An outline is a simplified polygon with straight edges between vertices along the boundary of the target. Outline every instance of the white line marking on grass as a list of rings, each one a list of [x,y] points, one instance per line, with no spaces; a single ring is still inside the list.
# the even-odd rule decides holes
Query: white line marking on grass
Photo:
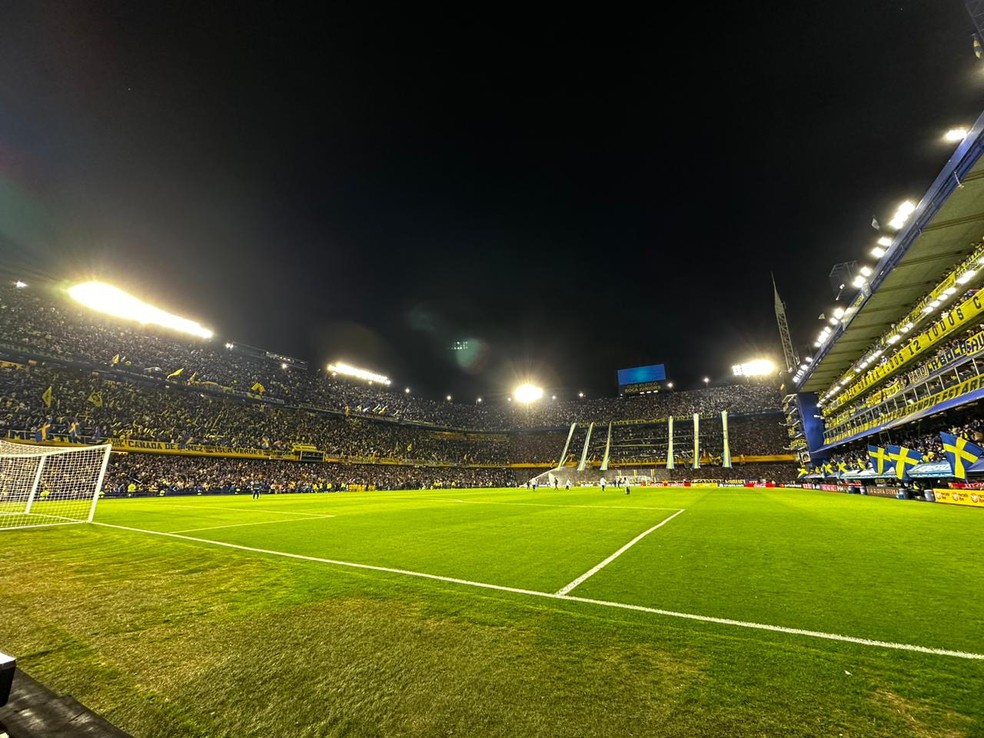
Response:
[[[626,551],[651,533],[664,525],[686,510],[680,508],[679,510],[656,525],[640,534],[597,565],[574,580],[556,592],[557,596],[565,596],[569,592],[595,574],[616,559]]]
[[[542,598],[565,602],[573,602],[684,619],[693,621],[775,632],[896,650],[984,661],[984,653],[966,652],[901,643],[889,642],[815,631],[658,609],[649,607],[511,587],[380,566],[341,561],[252,547],[171,533],[98,522],[94,522],[95,525],[134,532],[168,537],[251,552],[331,565],[396,574]]]
[[[173,533],[183,533],[226,528],[252,526],[271,524],[278,524],[304,522],[307,520],[312,520],[332,518],[337,517],[334,515],[321,515],[317,516],[310,516],[301,520],[295,519],[277,520],[246,523],[222,525],[171,531]]]
[[[617,506],[613,505],[569,505],[545,503],[518,502],[485,501],[477,500],[456,500],[464,504],[495,505],[536,506],[542,507],[565,508],[604,509],[635,510],[666,511],[676,511],[680,508],[628,506],[622,505]]]

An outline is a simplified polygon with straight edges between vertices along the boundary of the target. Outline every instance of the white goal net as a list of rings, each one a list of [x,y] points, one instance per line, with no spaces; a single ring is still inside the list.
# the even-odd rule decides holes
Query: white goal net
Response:
[[[0,440],[0,530],[9,529],[91,522],[110,456],[111,446],[106,445],[77,448],[56,448],[13,443]]]

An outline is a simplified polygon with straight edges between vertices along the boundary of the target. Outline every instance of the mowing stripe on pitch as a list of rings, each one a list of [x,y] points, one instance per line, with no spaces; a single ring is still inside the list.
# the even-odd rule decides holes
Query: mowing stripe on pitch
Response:
[[[556,592],[556,595],[563,596],[605,567],[620,556],[626,551],[651,533],[664,525],[686,510],[684,509],[679,509],[679,510],[656,525],[645,531],[619,549],[614,553],[594,567],[577,578]]]
[[[184,533],[238,527],[255,526],[269,524],[278,524],[304,522],[308,520],[314,520],[331,518],[335,518],[335,515],[323,515],[311,516],[299,519],[287,519],[246,523],[222,525],[171,531],[173,533]]]
[[[486,589],[526,595],[566,602],[576,602],[598,606],[653,614],[702,622],[802,636],[896,650],[984,661],[984,653],[976,653],[882,641],[822,632],[672,611],[642,606],[504,586],[387,567],[356,563],[252,547],[171,533],[98,522],[93,522],[94,525],[224,547],[250,552],[352,568],[396,574]]]

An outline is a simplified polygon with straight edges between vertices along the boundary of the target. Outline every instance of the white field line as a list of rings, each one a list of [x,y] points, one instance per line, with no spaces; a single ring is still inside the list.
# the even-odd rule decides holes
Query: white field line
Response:
[[[171,531],[173,533],[181,533],[194,532],[227,528],[253,526],[269,524],[278,524],[302,522],[308,520],[312,520],[332,518],[337,517],[334,515],[319,515],[301,519],[287,519],[246,523],[222,525]]]
[[[984,653],[966,652],[901,643],[889,642],[815,631],[658,609],[648,607],[510,587],[387,567],[356,563],[257,548],[164,532],[96,522],[92,523],[96,525],[134,532],[168,537],[251,552],[338,566],[397,574],[414,577],[567,602],[576,602],[604,607],[628,610],[709,623],[775,632],[896,650],[975,660],[984,660]]]
[[[640,534],[597,565],[572,581],[555,593],[559,596],[563,596],[568,594],[572,590],[612,562],[626,551],[651,533],[664,525],[685,511],[684,509],[679,509],[675,513],[649,529]]]
[[[670,511],[676,511],[680,508],[656,507],[619,506],[609,505],[570,505],[543,503],[511,502],[468,500],[454,500],[464,504],[498,505],[535,506],[543,507],[562,508],[606,509],[631,510]]]

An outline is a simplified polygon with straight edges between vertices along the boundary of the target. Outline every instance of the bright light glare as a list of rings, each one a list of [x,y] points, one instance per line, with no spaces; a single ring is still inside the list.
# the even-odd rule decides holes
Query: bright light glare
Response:
[[[352,377],[371,382],[377,382],[388,386],[392,383],[389,378],[385,376],[349,365],[343,362],[336,362],[328,365],[327,370],[330,372]]]
[[[738,376],[746,376],[750,377],[763,376],[770,376],[777,373],[777,368],[774,362],[768,359],[756,359],[751,361],[732,366],[733,375]],[[706,377],[705,382],[709,381]]]
[[[517,387],[513,392],[513,396],[517,402],[529,404],[543,398],[544,392],[543,388],[529,383],[525,383]]]
[[[884,248],[880,246],[876,246],[871,249],[870,254],[875,258],[879,259],[884,256],[886,252]]]
[[[23,289],[27,287],[28,285],[24,282],[19,280],[14,283],[14,284],[17,289]]]
[[[214,332],[202,326],[198,323],[169,313],[146,303],[113,286],[95,281],[73,285],[68,290],[69,296],[89,308],[115,317],[134,321],[144,324],[158,325],[170,329],[204,338],[211,338]]]
[[[885,236],[878,238],[876,243],[880,246],[884,247],[888,247],[892,245],[893,241],[891,238]]]
[[[951,143],[957,143],[965,139],[969,131],[963,127],[958,127],[948,130],[944,135],[944,141]]]
[[[899,205],[892,219],[889,224],[894,230],[900,230],[908,219],[915,209],[915,204],[907,200]]]

